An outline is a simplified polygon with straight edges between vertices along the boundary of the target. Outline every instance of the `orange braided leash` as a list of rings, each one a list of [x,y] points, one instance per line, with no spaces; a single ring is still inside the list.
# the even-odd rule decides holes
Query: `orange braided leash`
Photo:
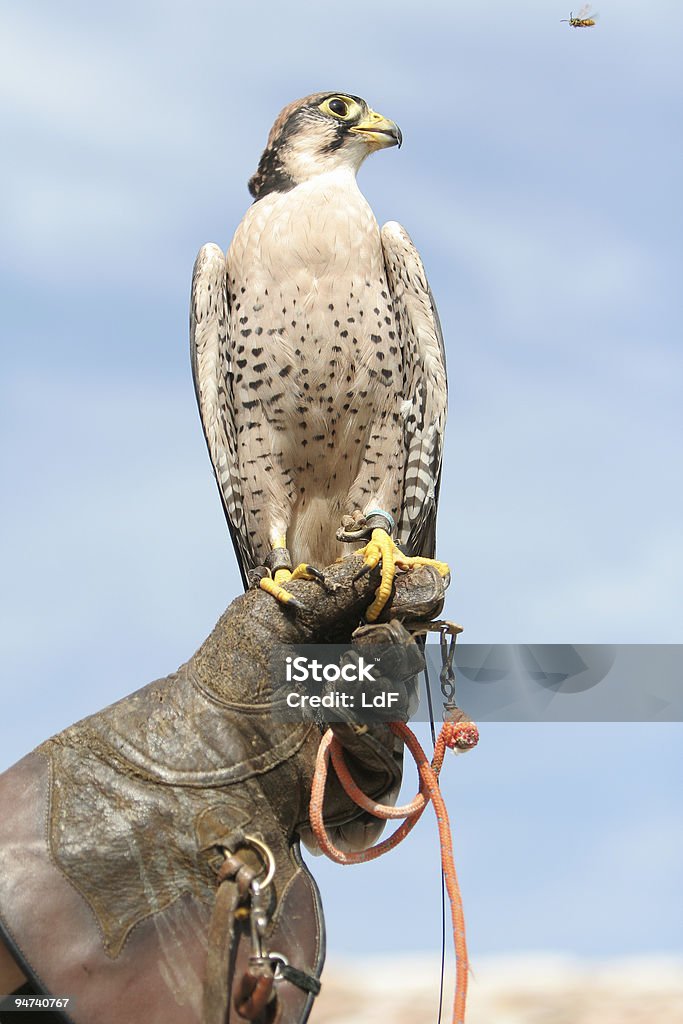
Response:
[[[342,746],[330,729],[323,735],[317,755],[309,808],[310,823],[322,851],[331,859],[340,864],[357,864],[372,860],[396,847],[414,827],[429,802],[434,806],[440,840],[442,868],[450,904],[456,962],[456,985],[453,1009],[453,1024],[464,1024],[468,975],[468,962],[462,901],[454,864],[450,824],[446,807],[440,791],[438,779],[447,747],[465,751],[478,743],[478,729],[472,721],[444,721],[436,742],[433,760],[431,764],[413,732],[403,723],[389,723],[390,729],[403,740],[415,759],[420,779],[419,792],[411,802],[401,807],[394,807],[377,803],[361,791],[353,779],[345,762]],[[346,853],[333,846],[323,820],[324,795],[330,756],[345,792],[361,808],[382,819],[401,818],[406,819],[391,836],[365,851]]]

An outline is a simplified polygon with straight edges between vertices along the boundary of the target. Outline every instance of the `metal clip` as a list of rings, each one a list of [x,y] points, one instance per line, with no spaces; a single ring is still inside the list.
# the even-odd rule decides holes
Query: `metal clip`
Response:
[[[268,958],[274,971],[274,980],[277,982],[283,980],[284,976],[282,969],[289,966],[289,961],[284,955],[274,951],[268,952]]]
[[[244,834],[242,845],[249,845],[253,847],[261,857],[264,867],[264,878],[256,877],[252,883],[252,888],[257,887],[262,890],[267,888],[271,884],[275,874],[275,859],[273,853],[264,841],[252,835]]]
[[[269,906],[269,901],[266,891],[256,882],[252,891],[250,913],[250,927],[252,950],[250,962],[262,962],[268,959],[268,951],[266,947],[265,934],[269,923],[270,917],[268,910]]]
[[[420,636],[425,636],[429,633],[443,633],[456,636],[463,632],[463,627],[456,623],[445,620],[437,620],[426,622],[423,620],[405,620],[403,624],[406,629],[415,637]]]
[[[221,847],[225,860],[223,871],[225,879],[231,878],[236,882],[239,894],[238,903],[235,908],[235,917],[244,920],[248,915],[250,927],[252,951],[251,962],[268,963],[268,952],[265,946],[265,936],[270,920],[270,896],[268,890],[273,880],[276,868],[274,856],[269,846],[257,836],[242,833],[234,838],[229,846]],[[242,859],[237,857],[235,851],[249,846],[257,853],[263,867],[260,872],[249,867]]]
[[[268,961],[269,957],[265,939],[266,933],[270,920],[269,908],[270,904],[270,897],[267,891],[271,884],[275,873],[275,859],[269,847],[261,840],[251,835],[244,835],[244,843],[252,846],[260,855],[264,865],[264,874],[262,878],[255,876],[250,883],[250,928],[252,952],[249,962],[262,964]]]
[[[440,676],[440,684],[441,692],[444,698],[444,710],[446,714],[456,708],[455,697],[455,674],[453,663],[457,638],[458,633],[442,630],[439,636],[442,665]]]
[[[404,624],[414,637],[427,635],[432,632],[439,633],[440,650],[442,666],[440,674],[440,687],[444,700],[444,712],[445,716],[457,709],[455,701],[455,683],[456,679],[453,664],[456,643],[458,635],[463,631],[463,627],[455,623],[445,620],[437,620],[429,623],[419,622],[408,622]]]

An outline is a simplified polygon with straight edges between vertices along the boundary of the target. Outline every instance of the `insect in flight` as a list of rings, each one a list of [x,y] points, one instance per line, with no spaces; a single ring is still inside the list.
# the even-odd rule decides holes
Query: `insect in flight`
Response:
[[[586,3],[579,11],[576,18],[571,11],[569,19],[562,19],[563,22],[567,22],[572,27],[591,27],[595,25],[598,15],[591,13],[591,5]]]

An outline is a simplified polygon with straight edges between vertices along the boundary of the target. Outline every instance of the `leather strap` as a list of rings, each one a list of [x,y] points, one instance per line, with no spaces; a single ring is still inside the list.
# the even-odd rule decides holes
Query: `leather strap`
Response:
[[[236,988],[234,999],[234,1006],[238,1014],[246,1020],[253,1021],[261,1017],[273,995],[274,978],[273,967],[268,959],[263,960],[254,958],[240,980]]]
[[[238,890],[225,883],[219,886],[209,929],[206,973],[203,994],[203,1024],[224,1024],[228,1001],[228,981],[230,970],[230,962],[233,943],[234,919],[239,900]]]
[[[239,904],[257,873],[235,855],[228,853],[218,871],[218,888],[209,929],[206,971],[203,994],[203,1024],[224,1024],[226,1017],[229,999],[229,980],[232,974],[232,960],[235,918]]]
[[[303,990],[317,996],[321,989],[321,984],[319,980],[311,974],[296,968],[289,964],[285,964],[281,963],[278,969],[280,976]]]

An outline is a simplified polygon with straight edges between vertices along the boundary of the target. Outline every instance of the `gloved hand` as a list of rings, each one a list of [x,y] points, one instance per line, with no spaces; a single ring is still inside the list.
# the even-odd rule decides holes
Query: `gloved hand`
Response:
[[[277,723],[273,716],[271,658],[277,644],[350,642],[379,586],[377,569],[355,580],[364,559],[353,555],[325,571],[325,586],[313,580],[290,584],[302,608],[291,612],[257,589],[235,599],[195,655],[176,671],[57,734],[0,777],[0,915],[26,962],[33,964],[48,991],[74,993],[77,1024],[96,1018],[103,1024],[137,1018],[165,1024],[188,1024],[187,1005],[176,1005],[155,985],[166,954],[163,937],[177,932],[179,962],[192,965],[192,998],[199,1006],[206,948],[207,914],[215,899],[217,872],[225,850],[247,833],[258,834],[271,850],[276,866],[273,944],[282,952],[296,939],[293,963],[315,973],[318,940],[304,928],[316,929],[315,893],[293,845],[298,833],[306,839],[309,795],[321,730],[311,721]],[[419,665],[400,621],[432,619],[442,609],[444,584],[437,572],[426,566],[397,576],[394,595],[385,612],[387,624],[372,628],[409,655],[399,674],[405,689],[401,718],[409,711],[412,674]],[[333,727],[347,750],[349,765],[360,787],[375,800],[394,800],[401,780],[402,749],[384,723],[361,730],[341,721]],[[326,823],[337,843],[355,849],[370,845],[383,826],[354,805],[332,777],[323,807]],[[306,993],[285,985],[280,999],[291,1001],[294,1020]],[[292,910],[294,903],[302,934],[294,936],[284,924]],[[356,642],[365,644],[373,631],[361,629]],[[98,666],[93,663],[87,685],[96,685]],[[30,852],[31,886],[25,886],[26,861]],[[130,992],[137,986],[141,1006],[132,1006]],[[88,964],[73,975],[73,964]]]

